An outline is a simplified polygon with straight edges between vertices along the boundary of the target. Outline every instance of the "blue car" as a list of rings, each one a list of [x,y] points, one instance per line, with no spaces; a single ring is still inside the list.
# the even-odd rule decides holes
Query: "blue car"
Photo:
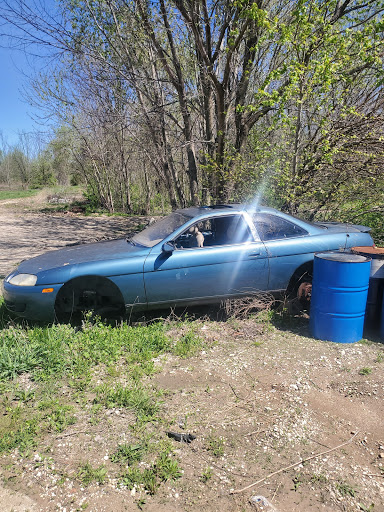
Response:
[[[310,284],[314,254],[320,251],[347,250],[354,246],[370,246],[374,244],[367,227],[340,223],[309,223],[267,207],[234,204],[180,209],[156,222],[131,238],[74,246],[50,252],[23,262],[3,282],[3,294],[7,308],[22,318],[50,322],[55,321],[68,322],[81,317],[84,311],[92,310],[103,317],[124,315],[128,310],[143,310],[168,307],[197,305],[218,302],[228,298],[247,296],[258,291],[285,292],[295,295],[304,293]]]

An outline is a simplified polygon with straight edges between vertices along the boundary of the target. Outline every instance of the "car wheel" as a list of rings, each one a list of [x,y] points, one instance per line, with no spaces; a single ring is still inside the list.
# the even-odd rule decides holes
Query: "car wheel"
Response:
[[[106,279],[95,277],[96,278],[89,277],[85,278],[80,278],[65,284],[60,290],[57,296],[55,304],[55,315],[58,323],[69,323],[73,325],[80,325],[84,318],[85,313],[92,312],[91,318],[100,317],[103,321],[107,320],[115,323],[123,318],[125,311],[123,299],[120,292],[116,286]]]

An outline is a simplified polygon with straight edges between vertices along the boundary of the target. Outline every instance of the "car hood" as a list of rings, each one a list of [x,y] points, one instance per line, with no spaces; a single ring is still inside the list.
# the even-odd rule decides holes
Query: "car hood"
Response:
[[[116,260],[135,256],[141,253],[146,253],[150,250],[141,246],[136,246],[124,239],[115,240],[72,246],[57,250],[48,252],[41,255],[25,261],[20,264],[17,270],[21,273],[37,274],[52,269],[85,263],[110,260]]]

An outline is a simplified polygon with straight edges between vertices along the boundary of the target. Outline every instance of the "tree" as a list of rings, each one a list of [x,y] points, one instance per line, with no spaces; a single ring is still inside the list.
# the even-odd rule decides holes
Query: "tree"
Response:
[[[338,168],[337,180],[328,171],[351,146],[351,137],[360,137],[360,150],[368,141],[357,128],[359,117],[377,117],[377,109],[369,111],[372,98],[381,94],[381,81],[383,46],[382,0],[256,0],[152,0],[61,0],[61,16],[47,16],[35,5],[33,9],[25,0],[3,1],[3,19],[19,28],[19,41],[46,45],[65,53],[53,80],[48,76],[37,91],[62,120],[77,130],[83,151],[88,153],[87,174],[93,168],[92,179],[102,200],[110,209],[114,209],[118,194],[113,182],[123,177],[128,182],[134,173],[128,172],[127,148],[138,143],[152,171],[152,181],[166,187],[172,207],[209,198],[225,200],[244,195],[244,179],[249,181],[248,170],[252,168],[251,181],[260,181],[263,173],[248,165],[252,158],[264,166],[275,156],[271,167],[280,169],[273,181],[281,205],[293,212],[297,211],[304,198],[318,197],[320,209],[336,197],[334,190],[343,190],[345,166]],[[266,159],[251,152],[250,140],[255,138]],[[360,167],[378,166],[378,161],[366,158]],[[378,149],[380,130],[376,128],[370,132]],[[335,131],[341,136],[336,145]]]

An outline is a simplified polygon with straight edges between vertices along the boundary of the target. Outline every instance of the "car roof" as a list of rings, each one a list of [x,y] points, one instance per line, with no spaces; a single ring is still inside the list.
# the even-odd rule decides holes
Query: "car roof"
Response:
[[[254,205],[251,203],[235,203],[231,204],[218,204],[207,206],[200,206],[190,207],[182,209],[176,211],[192,218],[197,217],[202,215],[211,214],[217,212],[230,214],[231,213],[236,213],[244,211],[252,212],[273,213],[278,214],[282,213],[273,208],[260,205]]]

